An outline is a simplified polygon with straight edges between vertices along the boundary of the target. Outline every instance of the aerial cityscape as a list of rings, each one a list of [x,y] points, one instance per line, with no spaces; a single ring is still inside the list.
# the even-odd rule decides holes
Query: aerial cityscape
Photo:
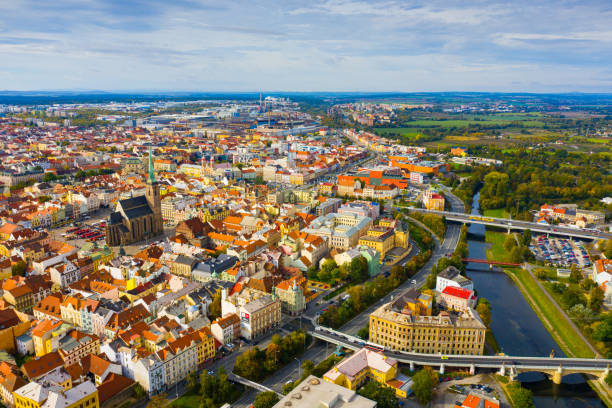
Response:
[[[42,5],[27,1],[0,6],[0,408],[360,408],[427,407],[448,408],[612,407],[612,90],[609,4],[592,1],[551,3],[439,2],[328,0],[292,4],[188,1],[154,2],[96,0],[79,4],[63,0]]]

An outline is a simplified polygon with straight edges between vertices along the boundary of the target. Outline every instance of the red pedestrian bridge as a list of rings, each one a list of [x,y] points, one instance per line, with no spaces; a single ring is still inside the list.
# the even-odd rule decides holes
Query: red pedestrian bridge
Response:
[[[506,266],[521,266],[521,264],[519,263],[513,263],[496,261],[492,261],[481,259],[480,259],[465,258],[461,260],[465,263],[471,263],[469,262],[477,263],[493,265]]]

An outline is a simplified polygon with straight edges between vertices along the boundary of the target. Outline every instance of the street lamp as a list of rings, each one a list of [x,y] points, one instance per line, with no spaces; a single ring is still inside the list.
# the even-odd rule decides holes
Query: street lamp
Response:
[[[296,357],[295,359],[298,363],[298,381],[300,377],[301,379],[301,364],[300,360]]]

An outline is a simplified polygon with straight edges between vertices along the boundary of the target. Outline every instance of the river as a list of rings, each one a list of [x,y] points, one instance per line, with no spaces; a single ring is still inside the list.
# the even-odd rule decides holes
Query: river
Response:
[[[488,299],[491,305],[492,330],[502,351],[508,355],[527,356],[549,356],[554,349],[556,357],[564,355],[560,349],[514,283],[504,272],[491,272],[486,264],[468,263],[467,274],[473,281],[479,296]],[[605,407],[596,394],[585,381],[581,375],[569,375],[564,377],[561,385],[554,385],[543,373],[522,373],[518,378],[524,386],[533,392],[535,407]],[[473,224],[469,227],[468,234],[469,258],[478,259],[486,259],[485,226]],[[472,214],[479,214],[479,192],[474,197]]]

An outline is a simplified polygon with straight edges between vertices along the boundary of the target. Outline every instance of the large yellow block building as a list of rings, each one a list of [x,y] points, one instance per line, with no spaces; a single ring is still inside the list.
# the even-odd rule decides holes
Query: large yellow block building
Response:
[[[477,313],[471,309],[459,313],[455,312],[441,312],[435,316],[422,314],[422,307],[417,305],[422,301],[414,298],[414,294],[409,291],[393,301],[382,306],[370,315],[369,337],[371,341],[389,349],[396,350],[438,354],[483,355],[486,328]]]
[[[374,226],[368,230],[366,235],[361,237],[358,242],[359,245],[364,245],[374,249],[380,253],[381,258],[384,258],[388,251],[394,248],[395,244],[395,235],[392,229],[379,226]]]

